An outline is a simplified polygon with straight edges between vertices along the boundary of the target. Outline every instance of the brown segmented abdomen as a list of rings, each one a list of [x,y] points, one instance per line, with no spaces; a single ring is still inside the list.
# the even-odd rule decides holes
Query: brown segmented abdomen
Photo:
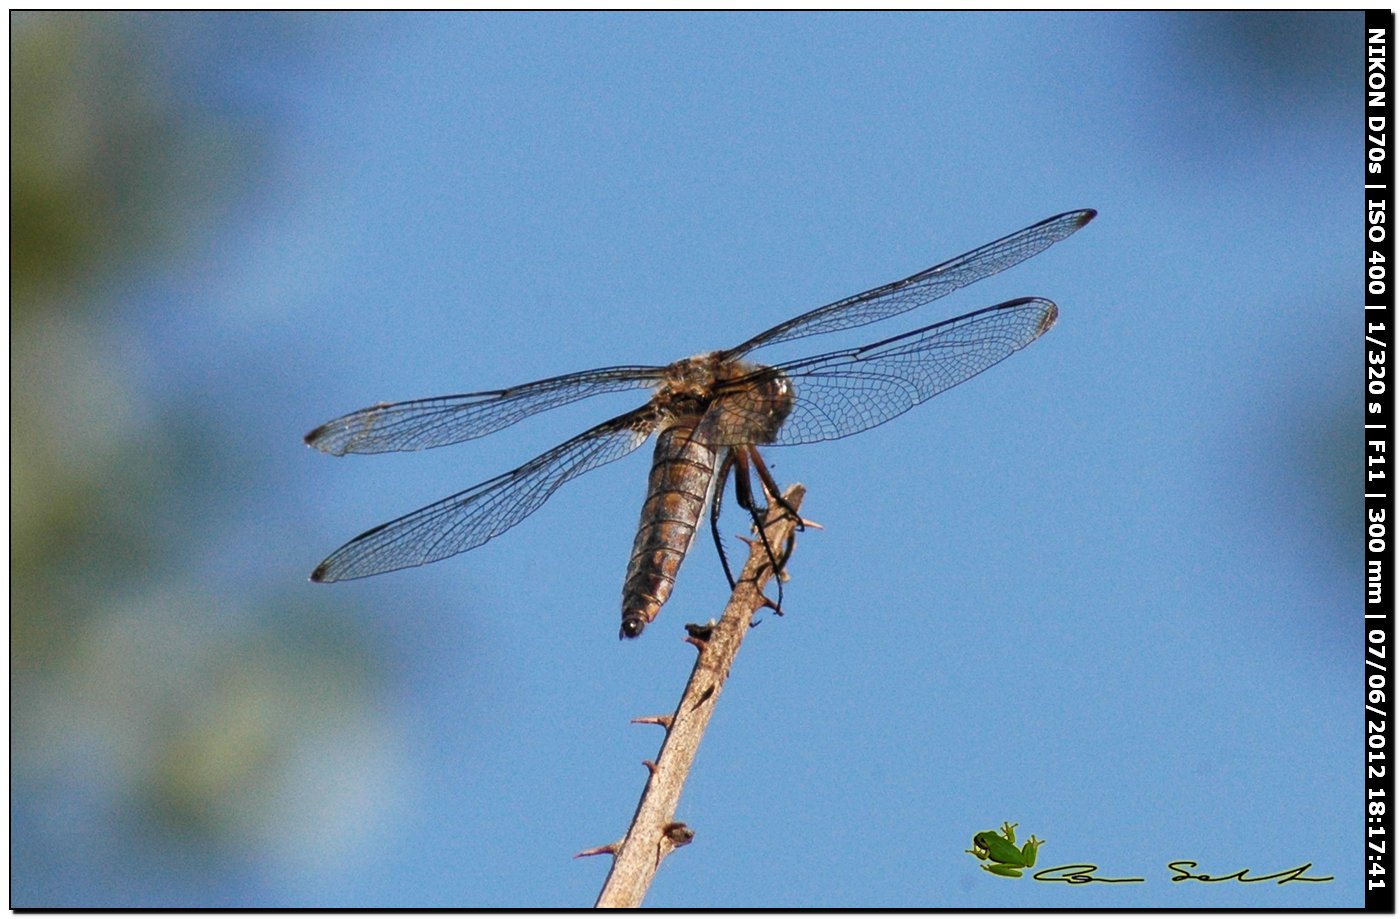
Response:
[[[655,617],[671,593],[677,573],[694,538],[717,462],[716,450],[695,439],[693,423],[669,426],[659,433],[649,478],[647,497],[642,510],[622,594],[622,637],[636,638]]]

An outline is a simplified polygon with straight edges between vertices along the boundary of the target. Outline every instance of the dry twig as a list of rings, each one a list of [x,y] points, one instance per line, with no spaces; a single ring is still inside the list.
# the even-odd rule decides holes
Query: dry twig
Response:
[[[694,629],[686,640],[700,649],[695,666],[674,714],[635,720],[660,724],[668,730],[656,762],[647,761],[649,780],[626,836],[618,842],[582,852],[578,855],[614,854],[614,863],[595,906],[602,907],[638,907],[641,902],[662,859],[672,851],[690,842],[695,832],[674,817],[684,783],[723,686],[756,611],[770,604],[762,590],[774,573],[762,540],[753,540],[747,562],[720,621],[712,626]],[[769,543],[782,558],[788,554],[797,521],[774,502],[764,523]],[[797,483],[785,492],[786,502],[795,512],[806,491]]]

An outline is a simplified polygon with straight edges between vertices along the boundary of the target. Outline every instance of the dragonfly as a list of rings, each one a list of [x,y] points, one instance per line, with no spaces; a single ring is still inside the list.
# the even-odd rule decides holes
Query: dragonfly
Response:
[[[753,495],[755,476],[766,500],[785,504],[759,449],[839,439],[878,426],[991,367],[1042,336],[1058,319],[1057,305],[1040,297],[1017,298],[865,345],[771,364],[750,361],[748,356],[761,348],[866,325],[911,311],[1026,260],[1084,227],[1097,213],[1084,209],[1061,213],[903,279],[824,305],[781,323],[729,349],[702,353],[664,366],[618,366],[561,375],[503,389],[373,405],[327,422],[305,436],[306,445],[332,455],[413,451],[459,443],[494,433],[535,414],[600,394],[639,389],[653,390],[646,404],[594,426],[508,472],[364,532],[337,549],[313,570],[311,581],[330,582],[361,578],[438,561],[483,545],[528,518],[562,485],[587,472],[623,458],[656,434],[653,463],[623,587],[621,638],[637,638],[665,605],[708,506],[712,534],[731,588],[735,584],[719,533],[720,504],[731,474],[737,503],[759,521],[767,506]]]

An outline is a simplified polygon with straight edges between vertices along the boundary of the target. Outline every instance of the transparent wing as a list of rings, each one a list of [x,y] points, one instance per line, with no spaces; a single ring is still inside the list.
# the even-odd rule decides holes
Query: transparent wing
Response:
[[[663,368],[639,366],[623,366],[573,373],[506,389],[375,405],[335,419],[306,434],[305,441],[311,447],[335,455],[418,450],[457,443],[495,432],[534,414],[598,394],[655,386]]]
[[[351,579],[433,562],[477,547],[519,523],[540,507],[554,491],[572,478],[625,456],[646,441],[654,421],[648,405],[597,426],[531,460],[523,466],[361,534],[331,554],[315,570],[310,579],[323,582]]]
[[[738,394],[754,392],[754,384],[785,374],[795,394],[789,414],[774,437],[758,442],[779,445],[793,445],[840,438],[875,427],[984,371],[1034,341],[1054,324],[1058,314],[1054,302],[1023,297],[872,344],[774,365],[726,385],[737,397],[718,400],[709,410],[718,417],[708,418],[716,445],[737,445],[755,442],[753,431],[766,429],[765,420],[776,407]]]
[[[1057,215],[914,275],[818,308],[767,330],[726,353],[730,359],[767,345],[859,326],[900,314],[931,302],[967,285],[1005,270],[1038,253],[1075,232],[1096,216],[1096,210],[1084,209]]]

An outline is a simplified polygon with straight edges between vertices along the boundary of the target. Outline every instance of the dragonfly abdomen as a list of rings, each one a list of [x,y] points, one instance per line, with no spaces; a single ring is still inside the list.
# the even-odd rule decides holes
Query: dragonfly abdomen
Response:
[[[706,506],[709,488],[716,465],[716,451],[695,437],[693,424],[678,424],[666,428],[659,433],[648,483],[647,497],[643,506],[624,585],[622,599],[622,637],[637,637],[656,616],[670,594],[680,567],[693,541],[699,520]]]

